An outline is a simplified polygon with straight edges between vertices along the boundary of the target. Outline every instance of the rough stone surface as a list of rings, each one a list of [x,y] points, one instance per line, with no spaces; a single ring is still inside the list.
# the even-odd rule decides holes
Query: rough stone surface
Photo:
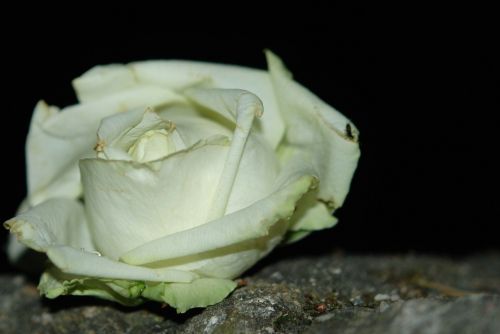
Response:
[[[427,256],[349,256],[338,254],[288,259],[277,257],[266,261],[247,275],[242,282],[242,286],[223,302],[203,310],[194,310],[179,316],[172,309],[153,303],[134,308],[124,308],[111,303],[83,297],[66,297],[53,300],[41,299],[33,282],[19,274],[0,275],[0,333],[241,333],[403,333],[500,333],[500,253],[473,256],[459,260]]]

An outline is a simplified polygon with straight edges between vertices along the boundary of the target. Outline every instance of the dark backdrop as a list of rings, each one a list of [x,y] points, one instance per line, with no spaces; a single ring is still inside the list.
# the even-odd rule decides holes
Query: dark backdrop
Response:
[[[2,71],[3,90],[2,109],[2,200],[0,220],[4,221],[12,216],[26,192],[23,148],[32,110],[37,100],[42,98],[51,104],[65,106],[76,101],[70,85],[72,79],[96,64],[156,58],[174,58],[229,63],[265,69],[264,48],[269,48],[282,57],[298,81],[353,120],[361,132],[361,160],[345,205],[338,213],[341,222],[333,229],[318,233],[299,243],[286,248],[285,253],[324,252],[334,249],[356,252],[433,252],[456,255],[500,247],[496,230],[498,222],[497,196],[494,184],[498,170],[492,163],[499,150],[494,148],[495,126],[492,115],[499,112],[495,70],[497,60],[491,53],[489,43],[470,32],[453,30],[428,33],[412,32],[396,34],[392,28],[383,32],[361,23],[367,14],[362,10],[352,10],[347,25],[333,27],[329,24],[318,25],[310,32],[241,33],[224,31],[206,32],[176,32],[160,33],[155,30],[123,33],[112,27],[98,35],[75,34],[71,38],[59,36],[57,28],[51,31],[37,30],[8,37]],[[0,242],[4,243],[7,233],[2,230]]]

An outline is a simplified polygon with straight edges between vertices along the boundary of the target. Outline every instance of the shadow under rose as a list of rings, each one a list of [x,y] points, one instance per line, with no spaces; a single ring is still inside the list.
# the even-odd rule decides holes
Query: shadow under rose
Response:
[[[41,297],[41,302],[43,307],[47,308],[50,313],[57,313],[62,311],[66,311],[74,309],[81,309],[93,307],[113,309],[121,314],[126,316],[129,314],[140,312],[147,312],[148,314],[160,317],[166,320],[169,320],[178,324],[182,324],[189,319],[201,313],[204,310],[200,308],[190,310],[183,314],[179,314],[172,308],[164,304],[153,302],[146,302],[143,304],[137,306],[131,307],[124,306],[113,302],[92,297],[80,296],[63,296],[55,299],[50,299]]]

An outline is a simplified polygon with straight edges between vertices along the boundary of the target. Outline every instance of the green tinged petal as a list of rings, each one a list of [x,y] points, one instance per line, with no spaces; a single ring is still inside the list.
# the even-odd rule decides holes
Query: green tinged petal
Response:
[[[211,278],[201,278],[189,283],[171,283],[147,284],[145,289],[142,294],[146,298],[166,303],[171,306],[177,309],[177,313],[183,313],[192,308],[199,307],[204,307],[215,304],[221,301],[233,291],[237,286],[236,282],[227,279]]]
[[[189,283],[160,283],[124,280],[102,279],[87,277],[80,277],[66,274],[53,267],[42,274],[38,287],[40,292],[48,298],[53,299],[63,295],[92,296],[130,306],[138,305],[149,299],[165,303],[176,309],[178,313],[183,313],[190,309],[197,307],[204,307],[218,303],[226,297],[236,288],[237,284],[232,280],[213,278],[202,278]]]
[[[314,231],[329,228],[335,226],[338,221],[338,219],[332,215],[328,207],[322,202],[317,201],[317,190],[310,192],[303,196],[301,200],[297,204],[297,208],[290,221],[290,227],[285,237],[285,243],[291,243],[297,241],[305,237]]]
[[[40,280],[38,288],[43,295],[50,299],[56,298],[62,295],[92,296],[107,300],[113,301],[128,306],[135,306],[145,301],[141,298],[141,294],[145,286],[144,282],[123,280],[101,279],[89,277],[81,277],[65,274],[54,267],[44,272]]]
[[[290,231],[297,231],[302,230],[309,231],[313,231],[332,227],[337,223],[337,219],[333,216],[331,214],[328,208],[324,203],[317,201],[317,188],[315,191],[311,191],[302,197],[297,203],[297,208],[290,222]]]

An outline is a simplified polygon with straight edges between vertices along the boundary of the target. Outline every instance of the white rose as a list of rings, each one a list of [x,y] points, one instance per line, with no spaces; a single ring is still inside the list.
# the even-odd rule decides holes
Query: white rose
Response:
[[[235,66],[183,61],[152,61],[95,67],[73,82],[80,102],[62,110],[39,103],[34,112],[27,145],[29,194],[20,215],[4,223],[22,244],[47,255],[53,265],[42,276],[39,288],[49,299],[64,294],[92,295],[131,305],[150,299],[165,302],[183,312],[190,308],[209,305],[220,301],[236,287],[234,279],[264,256],[282,240],[294,241],[313,231],[333,226],[337,222],[331,213],[344,202],[359,157],[358,132],[349,120],[293,80],[279,59],[267,51],[269,72]],[[19,247],[13,244],[10,251],[13,257],[19,254]]]

